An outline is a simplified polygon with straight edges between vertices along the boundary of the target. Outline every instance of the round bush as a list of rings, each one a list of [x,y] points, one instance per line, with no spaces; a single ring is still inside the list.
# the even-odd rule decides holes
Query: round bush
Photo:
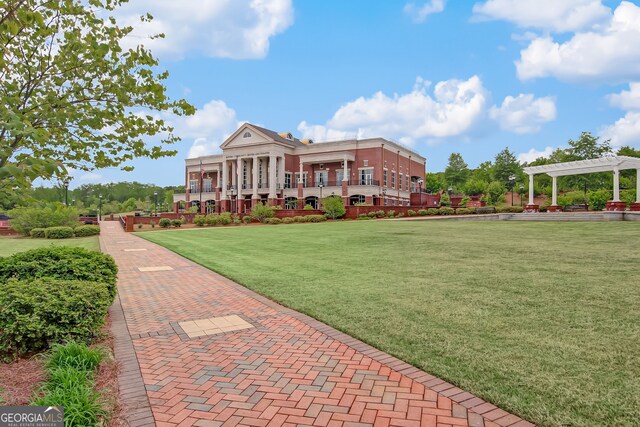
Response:
[[[159,226],[163,228],[168,228],[170,227],[172,223],[171,219],[165,218],[163,218],[159,220]]]
[[[292,217],[284,217],[286,218],[282,218],[282,222],[285,224],[290,224],[294,222],[294,221]]]
[[[437,215],[439,214],[439,210],[436,208],[430,208],[426,210],[426,214],[429,215]]]
[[[209,214],[211,215],[207,215],[205,219],[207,225],[214,226],[219,224],[220,222],[220,216],[217,214]]]
[[[456,210],[456,214],[463,215],[475,214],[475,209],[473,208],[460,208]]]
[[[55,247],[51,246],[18,253],[8,257],[0,258],[0,288],[10,279],[26,280],[47,277],[60,279],[102,282],[106,283],[112,300],[116,293],[116,277],[118,269],[112,257],[98,252],[76,247],[59,246]]]
[[[247,224],[251,223],[252,218],[250,218],[252,217],[247,215],[243,217],[242,220],[245,224]]]
[[[30,236],[33,238],[45,238],[45,228],[32,228],[30,232]]]
[[[196,215],[194,218],[193,223],[197,226],[201,227],[206,225],[207,224],[206,217],[203,215]]]
[[[98,235],[100,234],[100,227],[97,225],[83,225],[75,228],[74,233],[76,237],[84,237]]]
[[[63,226],[58,227],[50,227],[45,229],[45,237],[48,239],[61,239],[70,238],[74,237],[74,231],[71,227]]]
[[[273,217],[275,218],[268,218],[264,221],[268,224],[276,225],[281,224],[282,224],[282,219]]]
[[[171,224],[176,228],[180,228],[183,223],[184,222],[180,219],[175,219],[171,221]]]
[[[410,216],[417,216],[417,212],[414,210],[410,209],[407,211],[407,215]]]
[[[0,354],[13,356],[29,352],[45,349],[54,343],[75,340],[87,342],[99,333],[112,300],[106,283],[43,278],[34,280],[11,280],[0,286],[0,348]]]
[[[441,215],[452,215],[455,213],[455,209],[448,207],[442,207],[438,209],[438,214]]]

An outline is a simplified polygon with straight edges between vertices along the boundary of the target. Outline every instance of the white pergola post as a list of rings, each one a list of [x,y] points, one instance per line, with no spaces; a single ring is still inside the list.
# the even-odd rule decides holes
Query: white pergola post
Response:
[[[529,200],[528,204],[533,206],[534,202],[534,174],[530,174],[529,177]]]
[[[552,176],[552,206],[557,206],[557,176]]]
[[[347,157],[345,154],[344,161],[344,169],[342,182],[347,181],[349,180],[348,169],[348,162]]]
[[[637,176],[636,189],[637,194],[636,197],[636,203],[640,203],[640,169],[636,169],[636,178]]]
[[[613,202],[619,202],[620,200],[619,176],[619,169],[614,167],[613,172]]]

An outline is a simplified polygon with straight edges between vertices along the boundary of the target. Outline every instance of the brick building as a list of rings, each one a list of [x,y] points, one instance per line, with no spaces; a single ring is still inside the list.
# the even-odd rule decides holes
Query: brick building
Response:
[[[200,212],[248,212],[255,203],[260,201],[271,205],[279,205],[286,209],[301,208],[305,203],[318,208],[321,198],[331,195],[342,196],[347,206],[362,203],[377,205],[408,205],[422,199],[422,185],[425,174],[426,159],[408,148],[382,138],[354,139],[326,142],[318,142],[296,138],[290,133],[278,133],[246,122],[221,145],[222,154],[187,159],[185,169],[186,193],[174,194],[174,211],[191,206],[200,206]]]

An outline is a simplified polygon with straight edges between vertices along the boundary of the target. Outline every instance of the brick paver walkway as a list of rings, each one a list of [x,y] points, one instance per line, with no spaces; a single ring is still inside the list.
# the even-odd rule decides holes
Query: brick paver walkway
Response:
[[[527,426],[531,424],[447,383],[306,316],[278,305],[219,275],[154,244],[124,232],[117,222],[102,222],[101,249],[114,257],[120,269],[118,282],[119,298],[111,309],[116,355],[122,367],[119,379],[121,400],[130,425],[228,426],[232,425],[271,426],[317,425],[322,426]],[[252,328],[194,338],[189,338],[178,322],[237,315],[250,324]],[[140,271],[139,267],[172,267],[158,271]]]

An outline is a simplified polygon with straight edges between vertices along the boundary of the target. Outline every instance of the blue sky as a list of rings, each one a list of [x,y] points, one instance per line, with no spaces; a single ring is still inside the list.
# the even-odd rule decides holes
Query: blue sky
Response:
[[[167,117],[183,140],[174,147],[180,152],[175,158],[133,161],[134,171],[106,170],[75,174],[74,184],[130,180],[169,185],[182,184],[185,157],[218,152],[217,146],[244,121],[314,139],[380,136],[407,144],[428,159],[427,171],[442,171],[451,152],[460,152],[472,168],[507,146],[525,161],[542,155],[587,131],[612,139],[613,144],[640,147],[640,83],[640,26],[639,2],[571,0],[400,1],[185,0],[181,2],[134,0],[116,14],[121,23],[133,23],[138,14],[149,11],[156,19],[150,26],[139,26],[129,44],[142,43],[152,48],[170,74],[167,85],[171,97],[183,97],[200,110],[192,118]],[[149,42],[144,35],[164,31],[166,38]]]

